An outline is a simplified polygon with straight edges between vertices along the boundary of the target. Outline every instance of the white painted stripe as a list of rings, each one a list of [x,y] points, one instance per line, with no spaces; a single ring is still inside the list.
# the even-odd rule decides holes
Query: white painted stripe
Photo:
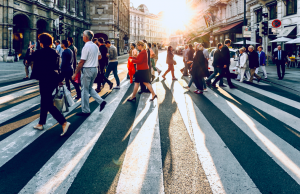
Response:
[[[35,92],[39,90],[39,86],[33,86],[35,87],[26,88],[28,89],[21,90],[17,92],[12,93],[8,95],[1,97],[0,98],[0,104],[4,103],[19,97]]]
[[[300,103],[296,101],[289,99],[265,90],[258,88],[252,86],[247,84],[238,82],[239,83],[234,83],[236,84],[250,90],[258,93],[265,96],[280,102],[282,103],[298,109],[300,110]]]
[[[19,73],[17,73],[6,75],[2,76],[4,75],[1,75],[1,78],[7,78],[5,77],[10,78],[16,78],[16,76],[23,75],[25,75],[25,73],[23,72]]]
[[[153,102],[148,102],[151,98],[151,94],[142,94],[140,98],[138,108],[128,144],[118,184],[116,193],[148,194],[149,193],[164,193],[163,180],[162,163],[160,141],[158,110],[157,99]],[[153,84],[153,88],[155,91],[155,84]]]
[[[26,185],[19,193],[38,193],[42,194],[51,193],[66,193],[73,182],[78,173],[94,146],[115,111],[131,84],[127,80],[121,83],[121,89],[116,92],[113,92],[106,98],[107,104],[105,108],[102,112],[99,112],[99,107],[89,116],[64,144]]]
[[[217,107],[248,136],[263,150],[283,169],[300,185],[300,152],[292,146],[283,140],[261,124],[251,117],[245,113],[233,104],[215,93],[209,89],[209,92],[204,95]]]
[[[284,123],[289,126],[300,132],[300,119],[297,117],[279,109],[253,97],[247,94],[236,89],[233,89],[225,88],[223,89],[232,94],[233,94],[241,99],[242,99],[248,103],[261,110],[273,117]],[[223,90],[219,88],[220,92],[221,91]]]
[[[187,129],[193,142],[195,143],[197,153],[202,166],[209,182],[211,189],[214,194],[237,193],[253,194],[260,193],[255,184],[245,171],[231,152],[199,109],[188,94],[185,94],[185,90],[180,86],[178,82],[174,82],[172,89],[171,87],[172,92],[181,114]],[[190,80],[186,76],[184,79]]]
[[[2,87],[0,87],[0,92],[6,91],[11,89],[23,86],[34,83],[38,83],[38,81],[34,80],[28,80],[30,81],[26,81],[10,85]]]

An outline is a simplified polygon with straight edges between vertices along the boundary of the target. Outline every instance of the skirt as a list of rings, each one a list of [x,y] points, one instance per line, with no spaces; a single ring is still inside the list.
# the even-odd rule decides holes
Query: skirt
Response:
[[[135,77],[135,81],[133,82],[137,83],[140,83],[145,82],[150,83],[150,74],[149,69],[145,70],[137,70],[134,76]]]

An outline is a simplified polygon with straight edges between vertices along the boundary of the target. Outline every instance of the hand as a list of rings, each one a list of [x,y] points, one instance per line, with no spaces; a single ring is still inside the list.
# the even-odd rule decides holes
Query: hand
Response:
[[[27,60],[25,60],[25,64],[27,64]]]
[[[262,66],[265,66],[265,64],[262,64]]]
[[[72,80],[75,80],[76,75],[75,74],[72,76]]]
[[[274,58],[277,60],[277,57]]]
[[[228,66],[224,65],[224,69],[225,68]]]

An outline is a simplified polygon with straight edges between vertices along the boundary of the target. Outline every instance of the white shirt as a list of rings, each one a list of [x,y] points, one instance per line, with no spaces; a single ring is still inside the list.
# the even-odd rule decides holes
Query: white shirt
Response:
[[[87,42],[86,42],[82,50],[81,57],[82,60],[85,60],[83,67],[97,67],[99,62],[98,60],[98,56],[101,56],[101,54],[99,50],[99,47],[91,41]]]

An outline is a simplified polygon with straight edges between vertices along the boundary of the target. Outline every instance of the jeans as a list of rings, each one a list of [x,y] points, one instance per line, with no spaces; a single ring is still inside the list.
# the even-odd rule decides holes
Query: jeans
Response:
[[[100,89],[101,85],[104,85],[105,83],[109,84],[111,83],[110,80],[107,79],[107,77],[105,77],[105,65],[102,65],[101,62],[98,68],[98,72],[99,80],[97,80],[97,89]]]
[[[96,78],[98,71],[99,70],[95,67],[93,68],[82,68],[81,85],[82,83],[82,112],[85,113],[90,113],[89,102],[89,95],[92,97],[100,104],[104,101],[103,100],[99,95],[93,88],[94,81]]]
[[[185,65],[183,75],[186,76],[187,76],[190,68],[190,64],[187,64],[187,61],[185,61],[184,64]]]
[[[119,80],[117,67],[118,65],[118,61],[114,61],[116,62],[109,62],[108,67],[107,67],[105,76],[107,79],[110,74],[112,70],[117,83],[117,86],[121,85],[120,84],[120,80]]]
[[[215,67],[214,70],[213,75],[212,73],[206,81],[206,82],[210,83],[211,82],[211,78],[212,80],[219,72],[219,75],[221,75],[223,71],[223,68],[219,68]],[[220,83],[218,84],[223,85],[223,79],[220,79]]]

